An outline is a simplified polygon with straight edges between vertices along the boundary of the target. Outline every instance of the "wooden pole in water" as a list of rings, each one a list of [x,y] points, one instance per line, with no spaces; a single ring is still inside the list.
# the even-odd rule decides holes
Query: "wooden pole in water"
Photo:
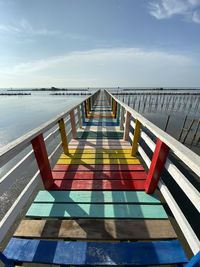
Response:
[[[185,136],[182,143],[186,143],[185,142],[192,127],[195,121],[196,120],[192,120],[192,121]]]
[[[178,138],[178,141],[180,141],[183,133],[184,129],[187,119],[187,114],[186,116],[183,123],[182,129]]]
[[[193,145],[193,141],[194,142],[199,129],[200,123],[200,118],[197,123],[197,125],[193,138],[191,142],[190,147]]]
[[[164,130],[166,132],[169,122],[170,118],[170,115],[168,115],[166,123]]]

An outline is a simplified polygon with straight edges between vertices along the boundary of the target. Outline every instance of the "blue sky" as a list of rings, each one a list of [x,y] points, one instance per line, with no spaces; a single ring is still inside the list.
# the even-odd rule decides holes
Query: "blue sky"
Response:
[[[200,0],[74,0],[0,0],[0,87],[47,87],[52,86],[69,87],[130,86],[200,86]]]

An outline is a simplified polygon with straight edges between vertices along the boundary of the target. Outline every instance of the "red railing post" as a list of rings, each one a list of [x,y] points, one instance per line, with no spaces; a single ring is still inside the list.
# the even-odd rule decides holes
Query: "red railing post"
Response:
[[[165,163],[168,156],[169,151],[169,147],[163,142],[159,139],[157,139],[156,146],[152,159],[150,167],[145,184],[145,189],[146,193],[152,194],[155,190],[159,181],[161,174],[164,168]]]
[[[48,157],[45,144],[44,139],[42,134],[41,134],[37,136],[31,141],[35,156],[40,172],[43,182],[45,189],[50,189],[53,183],[53,180],[51,168]]]

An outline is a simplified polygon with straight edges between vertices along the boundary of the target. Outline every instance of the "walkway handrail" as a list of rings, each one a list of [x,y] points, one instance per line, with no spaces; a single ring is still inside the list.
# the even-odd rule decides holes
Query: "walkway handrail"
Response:
[[[25,149],[32,146],[25,156],[21,159],[17,159],[17,163],[14,164],[9,171],[0,178],[0,196],[7,191],[11,185],[15,183],[22,170],[27,168],[35,159],[37,163],[37,169],[32,171],[31,176],[28,183],[14,202],[3,218],[0,222],[0,243],[2,242],[13,224],[21,212],[23,207],[25,206],[41,181],[38,177],[42,178],[44,185],[47,179],[46,175],[49,171],[49,176],[51,176],[51,165],[53,166],[58,159],[61,152],[68,148],[67,144],[69,136],[75,137],[77,124],[81,127],[82,121],[80,120],[84,120],[84,109],[87,110],[87,106],[93,104],[99,91],[98,89],[96,91],[82,100],[76,101],[76,103],[57,116],[12,142],[0,149],[0,167],[4,166]],[[52,141],[60,135],[59,141],[55,144],[52,152],[48,154],[47,151],[46,146],[51,144]],[[71,127],[70,131],[66,133],[66,126],[71,122]],[[43,134],[49,134],[44,138]],[[56,124],[58,127],[55,128]],[[75,115],[75,110],[77,111]]]
[[[109,92],[106,90],[107,94],[109,95],[127,111],[132,115],[134,119],[138,119],[142,124],[144,126],[152,133],[166,144],[173,152],[178,157],[189,167],[200,177],[200,157],[195,153],[184,145],[158,127],[143,116],[134,110],[124,103],[119,100]]]
[[[111,94],[108,90],[105,90],[108,99],[111,103],[113,107],[117,105],[116,104],[120,106],[121,113],[120,117],[121,117],[120,127],[124,129],[124,137],[127,141],[130,137],[132,144],[133,150],[138,151],[149,169],[156,163],[154,158],[155,154],[163,153],[162,154],[161,158],[166,157],[163,161],[158,163],[164,166],[160,166],[165,168],[189,199],[195,208],[200,212],[200,193],[176,166],[168,158],[168,151],[170,150],[200,178],[200,157],[192,151],[176,140],[171,136],[159,128],[137,112]],[[162,176],[161,170],[155,170],[160,172],[158,179],[158,186],[167,203],[178,223],[191,249],[194,254],[198,253],[200,249],[200,242],[196,235],[176,201],[162,179],[159,180]],[[139,136],[146,143],[150,150],[154,153],[151,160],[139,143]],[[165,147],[158,151],[158,142],[155,144],[145,131],[141,130],[141,125],[147,128],[149,132],[159,140],[159,145]],[[130,126],[132,126],[134,130],[134,135],[130,131]],[[131,121],[132,116],[135,122]]]

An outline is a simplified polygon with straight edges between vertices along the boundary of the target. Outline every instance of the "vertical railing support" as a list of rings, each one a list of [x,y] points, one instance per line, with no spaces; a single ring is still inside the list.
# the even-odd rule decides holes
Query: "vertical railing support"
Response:
[[[79,105],[77,108],[78,117],[79,127],[82,128],[81,114],[80,107]]]
[[[65,154],[68,154],[69,152],[68,148],[68,144],[66,132],[65,125],[63,117],[58,123],[59,123],[59,127],[61,138],[63,150]]]
[[[114,106],[113,115],[116,120],[117,114],[117,104],[118,104],[115,100],[114,102]]]
[[[51,168],[49,161],[45,144],[44,139],[42,134],[40,134],[31,141],[35,156],[40,172],[43,182],[45,189],[50,189],[53,183],[53,180]]]
[[[74,110],[73,110],[69,113],[70,115],[70,119],[72,131],[72,135],[75,140],[77,137],[76,123],[75,120]]]
[[[86,101],[84,101],[84,106],[85,114],[85,118],[88,118],[87,105]]]
[[[127,111],[126,110],[125,125],[124,131],[124,135],[123,139],[126,141],[128,141],[129,137],[130,122],[131,114]]]
[[[121,110],[120,119],[120,130],[123,130],[124,128],[124,112],[125,110],[123,106],[121,106]]]
[[[138,148],[138,142],[140,135],[141,124],[139,120],[136,119],[135,124],[134,134],[132,144],[132,148],[131,155],[134,156],[136,155]]]
[[[153,155],[150,167],[145,184],[145,189],[146,193],[152,194],[155,190],[160,179],[162,171],[163,171],[166,160],[168,156],[169,151],[169,147],[163,142],[159,139],[157,139],[156,147]]]

